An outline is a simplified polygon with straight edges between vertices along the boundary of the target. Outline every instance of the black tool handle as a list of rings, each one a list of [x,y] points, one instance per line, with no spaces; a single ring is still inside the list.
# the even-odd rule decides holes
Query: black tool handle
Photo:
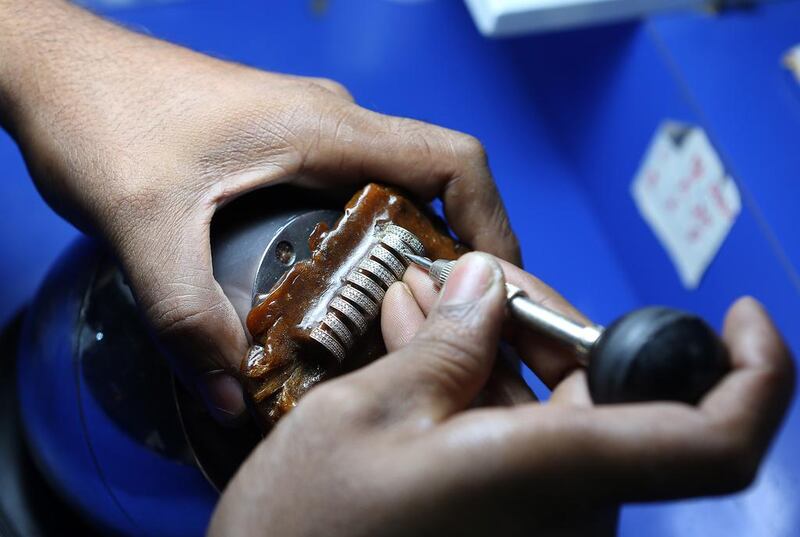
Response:
[[[677,310],[661,307],[649,307],[634,311],[622,317],[607,328],[592,349],[589,360],[588,376],[590,391],[594,401],[601,404],[661,400],[671,400],[695,404],[731,369],[727,349],[713,330],[699,317]]]

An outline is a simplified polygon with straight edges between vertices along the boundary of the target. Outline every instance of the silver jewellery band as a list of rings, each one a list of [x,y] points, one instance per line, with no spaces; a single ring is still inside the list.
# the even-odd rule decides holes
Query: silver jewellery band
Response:
[[[419,239],[414,234],[402,227],[394,224],[388,224],[385,229],[385,233],[388,235],[393,235],[397,236],[413,250],[416,255],[425,256],[425,250],[423,245]]]
[[[399,238],[399,236],[392,234],[385,234],[380,242],[384,245],[388,247],[392,250],[397,252],[402,255],[407,254],[415,254],[414,250]]]
[[[362,335],[367,331],[368,327],[367,321],[363,314],[354,306],[346,300],[340,296],[335,296],[329,305],[329,308],[334,309],[346,317],[356,328],[356,335]]]
[[[336,357],[339,362],[343,362],[346,356],[346,351],[340,342],[321,327],[316,327],[311,332],[310,337],[318,342],[322,345]]]
[[[372,259],[366,259],[359,264],[358,268],[361,270],[374,276],[388,288],[393,283],[398,280],[391,272],[378,262]]]
[[[402,262],[390,251],[385,246],[378,244],[370,251],[370,256],[376,259],[389,268],[398,280],[402,278],[406,268],[406,265]]]
[[[311,331],[310,337],[317,341],[341,362],[346,358],[346,351],[355,344],[355,338],[365,334],[369,327],[369,322],[379,314],[382,301],[389,286],[402,277],[409,263],[404,254],[425,255],[425,250],[420,240],[412,233],[398,225],[390,224],[384,228],[379,243],[373,246],[367,258],[362,260],[346,278],[346,282],[328,305],[328,311],[319,325]]]
[[[347,281],[365,291],[371,298],[377,302],[381,302],[385,294],[385,290],[371,278],[359,272],[353,271],[347,277]]]
[[[349,300],[365,312],[369,320],[376,317],[379,311],[379,305],[372,300],[364,293],[353,286],[346,285],[341,288],[340,292],[340,296]]]
[[[354,343],[354,339],[350,330],[342,320],[338,316],[335,312],[329,310],[322,322],[325,325],[336,335],[346,348],[352,347]]]

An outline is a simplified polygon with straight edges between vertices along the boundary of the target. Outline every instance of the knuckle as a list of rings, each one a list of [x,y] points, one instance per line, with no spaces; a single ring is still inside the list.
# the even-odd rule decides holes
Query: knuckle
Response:
[[[467,158],[473,161],[485,164],[488,160],[487,153],[483,144],[474,136],[462,133],[455,134],[454,147],[457,154],[463,158]]]
[[[437,142],[437,136],[442,129],[412,118],[395,116],[382,116],[383,120],[384,134],[393,137],[398,137],[415,146],[426,151],[428,158],[430,155],[430,151]]]
[[[420,134],[424,129],[422,123],[410,118],[399,116],[382,116],[383,118],[386,132],[393,135],[401,135]]]
[[[352,95],[349,91],[344,85],[339,82],[332,79],[326,78],[315,78],[314,82],[328,91],[342,97],[352,100]]]
[[[208,332],[210,327],[214,326],[218,321],[224,306],[222,300],[206,289],[189,283],[171,284],[159,290],[160,297],[145,309],[145,314],[159,335],[166,337],[181,336],[187,334],[199,334]]]
[[[315,78],[306,78],[296,83],[295,89],[299,92],[301,98],[306,97],[323,99],[323,100],[330,97],[331,90],[321,79]]]

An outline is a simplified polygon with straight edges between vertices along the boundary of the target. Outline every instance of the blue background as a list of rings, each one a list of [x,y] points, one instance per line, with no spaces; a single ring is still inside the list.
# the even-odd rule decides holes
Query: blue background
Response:
[[[766,304],[794,350],[800,348],[800,234],[795,227],[795,206],[800,200],[800,88],[780,65],[781,55],[800,41],[800,2],[793,0],[719,16],[686,13],[664,16],[645,22],[495,41],[479,36],[463,4],[455,0],[332,0],[328,2],[273,2],[208,0],[149,5],[105,12],[119,22],[206,53],[271,70],[334,78],[347,86],[362,105],[384,113],[414,117],[473,134],[485,143],[495,176],[522,244],[527,269],[551,284],[596,321],[605,324],[629,309],[654,302],[694,310],[719,327],[728,304],[741,294],[752,294]],[[685,291],[662,248],[636,212],[628,189],[653,133],[664,118],[690,122],[704,127],[742,191],[743,211],[697,290]],[[621,521],[621,535],[800,536],[800,418],[797,401],[753,488],[731,497],[625,507]],[[38,197],[13,142],[0,132],[0,195],[7,203],[0,213],[0,323],[5,323],[30,298],[52,260],[78,232],[54,215]]]

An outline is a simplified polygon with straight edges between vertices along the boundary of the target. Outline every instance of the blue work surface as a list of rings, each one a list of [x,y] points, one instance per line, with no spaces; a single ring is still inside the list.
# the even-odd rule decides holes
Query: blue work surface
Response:
[[[362,105],[381,112],[417,118],[474,134],[484,142],[514,226],[520,236],[527,269],[551,284],[596,321],[605,324],[629,309],[653,302],[695,310],[719,327],[728,303],[741,294],[754,294],[767,305],[794,349],[800,348],[800,278],[800,234],[792,227],[793,203],[800,198],[800,155],[795,148],[800,130],[800,91],[779,67],[780,53],[800,39],[800,2],[793,1],[715,18],[702,15],[673,16],[644,23],[492,42],[479,36],[462,3],[450,0],[414,1],[360,0],[321,2],[225,2],[208,0],[155,5],[109,12],[116,20],[197,50],[270,70],[334,78],[347,86]],[[662,249],[635,210],[628,188],[653,133],[663,119],[681,120],[705,127],[742,190],[743,212],[697,291],[685,291]],[[725,498],[625,507],[621,521],[622,536],[791,536],[800,534],[799,488],[800,416],[797,402],[755,485],[748,492]],[[0,322],[5,322],[30,296],[50,262],[76,232],[53,215],[38,198],[11,141],[0,139],[0,156],[4,177],[0,183],[7,209],[0,214]]]

